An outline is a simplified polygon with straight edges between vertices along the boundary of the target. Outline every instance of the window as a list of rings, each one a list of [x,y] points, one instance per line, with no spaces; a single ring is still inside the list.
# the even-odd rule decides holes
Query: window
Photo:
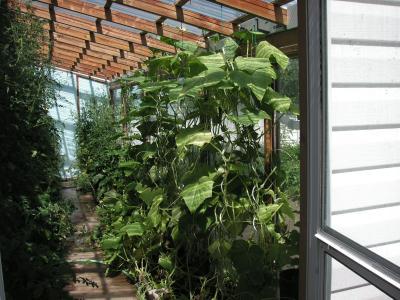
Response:
[[[302,177],[302,267],[303,277],[301,296],[306,300],[333,299],[400,299],[400,101],[400,1],[310,0],[299,3],[302,52],[300,59],[300,93],[302,137]]]

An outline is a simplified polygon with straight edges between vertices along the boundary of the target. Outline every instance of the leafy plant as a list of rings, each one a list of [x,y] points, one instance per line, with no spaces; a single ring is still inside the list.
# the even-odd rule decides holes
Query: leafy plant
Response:
[[[87,174],[93,178],[101,174],[110,181],[109,190],[100,196],[98,211],[102,222],[99,238],[106,255],[105,263],[109,265],[108,272],[123,272],[138,285],[139,297],[148,298],[155,295],[164,299],[259,299],[276,296],[278,292],[278,274],[285,267],[295,264],[296,247],[295,240],[296,233],[286,226],[286,220],[295,217],[287,198],[276,176],[276,166],[271,166],[272,172],[267,174],[264,164],[264,153],[261,145],[263,134],[258,122],[272,118],[274,112],[289,113],[292,108],[290,99],[274,91],[271,86],[277,75],[277,69],[286,67],[289,61],[284,54],[265,41],[244,49],[231,38],[218,41],[210,53],[193,45],[174,43],[182,51],[173,56],[160,56],[148,61],[148,71],[122,80],[123,90],[130,95],[129,103],[130,109],[121,121],[122,125],[129,129],[124,136],[116,136],[112,147],[119,163],[111,170],[102,157],[100,167],[109,173],[91,171]],[[87,140],[97,138],[96,130],[88,130]]]

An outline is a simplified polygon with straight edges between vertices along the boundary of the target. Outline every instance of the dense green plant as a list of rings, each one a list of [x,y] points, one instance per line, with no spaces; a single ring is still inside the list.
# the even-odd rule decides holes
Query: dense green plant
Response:
[[[115,170],[118,166],[120,144],[115,142],[122,134],[120,127],[115,126],[113,111],[105,99],[98,99],[98,101],[91,101],[85,106],[77,119],[76,134],[76,141],[79,146],[77,149],[77,158],[78,166],[81,171],[77,179],[80,189],[93,191],[99,198],[106,191],[113,187],[113,183],[119,175]]]
[[[277,77],[275,68],[285,68],[288,60],[284,54],[266,42],[259,43],[257,47],[245,41],[241,49],[231,37],[219,41],[212,53],[183,42],[176,43],[183,50],[173,56],[162,56],[149,60],[148,72],[124,79],[122,83],[125,94],[130,92],[130,113],[121,120],[128,130],[125,136],[116,138],[110,152],[118,155],[118,167],[104,175],[112,179],[111,189],[99,198],[99,213],[102,223],[99,236],[110,272],[121,271],[138,284],[139,297],[153,299],[160,297],[164,299],[255,299],[274,298],[279,295],[278,272],[294,263],[293,259],[296,253],[296,231],[290,231],[285,220],[294,216],[286,195],[281,189],[281,181],[277,180],[275,167],[271,166],[272,171],[267,173],[264,164],[264,154],[261,144],[263,135],[258,122],[272,117],[275,111],[285,113],[293,110],[290,99],[280,95],[271,88],[272,81]],[[247,56],[237,56],[238,51]],[[97,176],[95,171],[88,176]]]
[[[59,172],[58,136],[53,121],[48,115],[49,108],[53,105],[55,84],[51,78],[51,69],[47,59],[41,55],[41,47],[45,41],[42,23],[28,15],[22,14],[15,10],[8,10],[5,1],[1,1],[0,24],[1,29],[0,46],[1,59],[0,64],[0,120],[1,128],[0,141],[1,145],[0,158],[2,164],[0,170],[0,248],[7,299],[64,299],[67,295],[61,290],[72,276],[65,258],[65,240],[72,230],[69,218],[70,207],[59,199],[58,192]]]

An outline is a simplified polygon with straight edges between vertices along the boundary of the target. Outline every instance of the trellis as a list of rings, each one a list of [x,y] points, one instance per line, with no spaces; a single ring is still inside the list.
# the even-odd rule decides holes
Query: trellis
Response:
[[[57,68],[93,78],[98,78],[109,81],[117,78],[135,70],[145,68],[143,62],[153,55],[153,49],[170,53],[176,53],[175,47],[160,40],[160,36],[176,40],[193,42],[206,49],[209,36],[214,33],[228,36],[238,29],[241,23],[256,17],[275,23],[283,25],[287,24],[287,10],[281,6],[293,0],[278,0],[273,3],[257,0],[211,0],[206,2],[218,4],[222,7],[227,7],[243,14],[239,17],[228,21],[196,12],[185,7],[191,0],[163,0],[107,0],[101,4],[97,1],[67,0],[37,0],[28,5],[21,2],[13,3],[23,11],[31,13],[38,17],[47,21],[44,26],[48,32],[51,43],[50,52],[52,63]],[[289,55],[297,54],[297,30],[289,30],[267,36],[267,40]],[[166,24],[168,20],[179,22],[202,30],[202,35]],[[133,10],[157,16],[155,21],[150,20],[128,12]],[[48,54],[49,48],[45,45],[43,51]],[[115,9],[115,4],[125,9]]]

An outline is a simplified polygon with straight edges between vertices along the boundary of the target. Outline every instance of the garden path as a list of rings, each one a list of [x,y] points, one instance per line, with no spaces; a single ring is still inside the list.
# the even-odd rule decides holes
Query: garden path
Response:
[[[105,266],[101,264],[89,264],[71,263],[77,278],[80,282],[72,282],[66,287],[71,297],[75,300],[136,300],[134,286],[128,283],[125,276],[121,275],[111,278],[105,276]],[[71,216],[72,221],[76,230],[72,239],[72,245],[67,259],[71,261],[88,260],[102,260],[102,252],[93,245],[90,238],[91,233],[98,224],[98,219],[95,212],[95,205],[93,197],[89,194],[80,195],[75,188],[67,185],[62,191],[62,198],[72,201],[76,209]],[[82,281],[87,279],[95,284],[95,286],[87,285]]]

